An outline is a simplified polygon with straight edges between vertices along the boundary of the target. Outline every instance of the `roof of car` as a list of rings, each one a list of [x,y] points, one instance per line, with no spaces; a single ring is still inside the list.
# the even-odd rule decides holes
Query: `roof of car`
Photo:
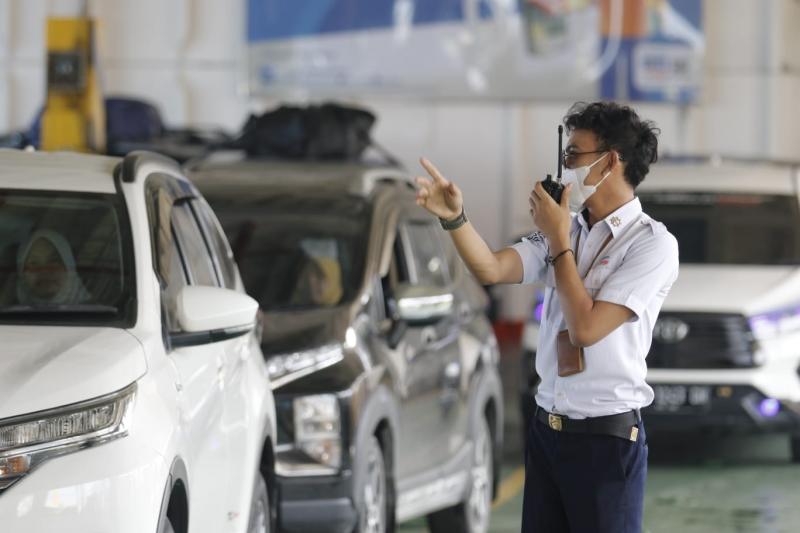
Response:
[[[798,171],[800,164],[783,162],[722,158],[692,158],[680,160],[662,160],[651,166],[649,174],[637,190],[644,192],[667,191],[744,193],[793,194],[798,193]]]
[[[313,188],[316,193],[346,193],[363,196],[368,196],[373,190],[376,184],[385,180],[411,184],[409,173],[394,167],[344,162],[323,162],[317,163],[264,160],[235,160],[210,161],[189,169],[188,173],[191,180],[202,190],[204,195],[225,194],[235,194],[240,191],[257,195],[261,193],[267,195],[276,190]]]
[[[67,152],[31,152],[22,150],[2,149],[0,153],[0,188],[47,190],[111,193],[115,192],[115,184],[112,178],[114,167],[120,162],[119,158]]]

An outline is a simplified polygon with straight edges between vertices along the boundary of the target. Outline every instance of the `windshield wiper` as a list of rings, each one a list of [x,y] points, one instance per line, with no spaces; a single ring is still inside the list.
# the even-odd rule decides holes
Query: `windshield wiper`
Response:
[[[35,315],[58,314],[114,314],[118,313],[118,308],[113,306],[94,304],[77,304],[75,305],[53,305],[49,306],[33,305],[13,305],[0,308],[0,314],[6,315],[10,314],[17,315]]]

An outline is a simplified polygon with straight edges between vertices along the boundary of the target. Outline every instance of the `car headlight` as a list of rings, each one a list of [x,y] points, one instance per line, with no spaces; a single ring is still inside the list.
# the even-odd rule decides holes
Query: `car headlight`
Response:
[[[278,354],[270,356],[267,362],[267,366],[271,387],[274,389],[307,375],[333,365],[343,360],[344,356],[340,345],[332,344],[309,350],[283,354]]]
[[[134,384],[119,392],[92,400],[55,409],[15,417],[0,421],[0,492],[8,488],[43,462],[53,457],[71,453],[127,435],[129,415],[137,387]]]
[[[293,401],[294,442],[279,446],[276,468],[278,474],[286,476],[327,475],[335,474],[341,468],[342,458],[341,415],[337,397],[331,393],[318,395],[297,397]]]

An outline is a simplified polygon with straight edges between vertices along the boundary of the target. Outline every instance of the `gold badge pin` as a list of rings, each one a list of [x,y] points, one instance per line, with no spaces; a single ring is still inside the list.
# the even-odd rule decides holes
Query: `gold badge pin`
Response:
[[[619,227],[621,223],[622,222],[620,218],[616,216],[615,216],[610,219],[610,223],[615,227]]]

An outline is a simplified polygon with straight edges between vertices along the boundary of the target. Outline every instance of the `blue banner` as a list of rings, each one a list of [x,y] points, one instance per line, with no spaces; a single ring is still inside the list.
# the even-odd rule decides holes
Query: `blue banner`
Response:
[[[394,22],[396,0],[248,0],[248,39],[251,43],[322,35],[326,34],[374,29],[387,29],[393,27]],[[418,25],[462,21],[464,17],[463,0],[413,1],[413,24]],[[484,18],[490,14],[489,4],[485,1],[481,2],[480,13]]]

